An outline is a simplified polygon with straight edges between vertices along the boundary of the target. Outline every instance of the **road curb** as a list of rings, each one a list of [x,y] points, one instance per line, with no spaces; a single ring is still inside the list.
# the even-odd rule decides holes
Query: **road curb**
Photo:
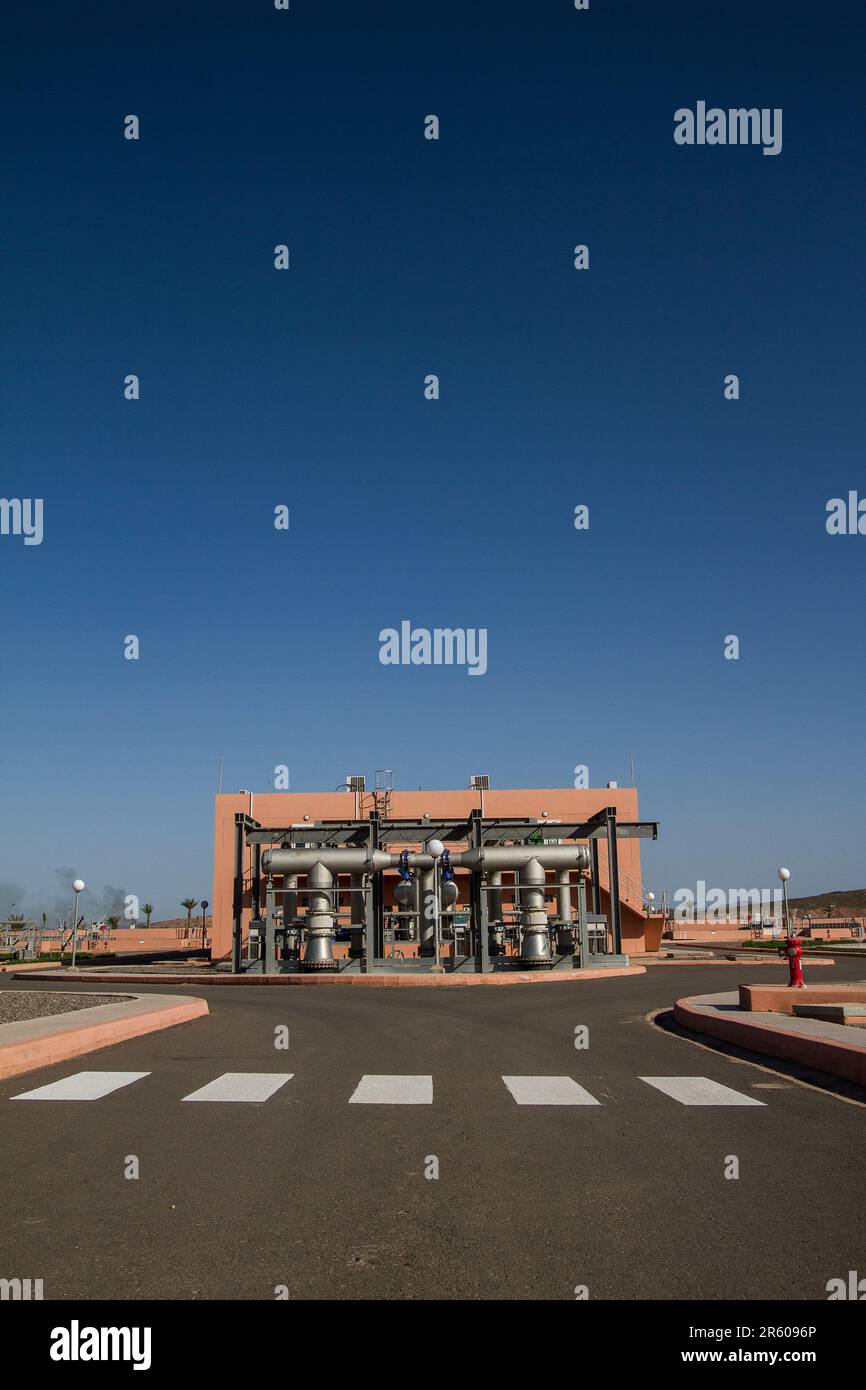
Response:
[[[0,966],[0,974],[10,973],[16,977],[20,974],[42,971],[50,971],[60,968],[60,961],[56,962],[6,963]]]
[[[693,966],[702,968],[706,966],[740,966],[747,965],[757,967],[775,966],[787,971],[787,963],[776,958],[753,958],[739,955],[735,960],[719,959],[696,959],[646,960],[646,968],[666,966]],[[803,960],[809,967],[829,965],[833,966],[840,962],[833,958],[816,958],[803,956]]]
[[[686,1030],[708,1035],[751,1051],[778,1058],[790,1063],[836,1076],[856,1085],[866,1087],[866,1047],[777,1028],[769,1028],[754,1020],[716,1016],[706,1013],[700,1006],[703,999],[713,996],[693,996],[677,1000],[673,1012],[674,1020]]]
[[[122,1002],[95,1006],[90,1009],[19,1022],[0,1025],[0,1079],[65,1060],[155,1031],[186,1022],[209,1013],[206,1000],[194,997],[167,995],[138,995]],[[46,977],[56,981],[56,975]]]
[[[318,987],[363,987],[367,988],[489,986],[552,983],[577,983],[593,980],[646,974],[645,966],[630,966],[560,972],[536,971],[499,973],[480,975],[474,974],[412,975],[390,977],[386,975],[336,974],[221,975],[203,979],[192,976],[175,976],[107,975],[76,971],[75,975],[61,977],[79,983],[97,983],[107,987],[122,984],[193,984],[197,987],[216,985],[252,986],[267,985]],[[58,977],[54,975],[44,977],[56,981]],[[27,979],[43,978],[30,974]]]

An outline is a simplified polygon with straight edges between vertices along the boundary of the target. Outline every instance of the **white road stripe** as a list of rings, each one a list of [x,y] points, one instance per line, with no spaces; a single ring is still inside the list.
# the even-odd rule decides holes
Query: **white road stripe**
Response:
[[[185,1101],[206,1102],[253,1103],[261,1103],[267,1100],[295,1074],[251,1073],[227,1072],[181,1099]]]
[[[682,1104],[692,1106],[765,1106],[764,1102],[705,1077],[693,1076],[689,1077],[640,1077],[641,1080]]]
[[[14,1100],[61,1100],[90,1101],[99,1099],[152,1073],[147,1072],[115,1071],[98,1072],[92,1071],[82,1071],[56,1082],[10,1098]]]
[[[569,1076],[502,1076],[502,1080],[518,1105],[549,1105],[562,1106],[597,1105],[601,1103]]]
[[[433,1103],[432,1075],[385,1075],[365,1074],[362,1078],[349,1100],[349,1104],[416,1105],[428,1105]]]

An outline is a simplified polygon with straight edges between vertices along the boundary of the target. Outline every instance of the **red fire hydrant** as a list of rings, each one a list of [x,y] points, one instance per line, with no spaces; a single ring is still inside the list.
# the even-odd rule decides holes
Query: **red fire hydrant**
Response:
[[[795,988],[806,988],[803,977],[801,961],[802,957],[802,944],[790,934],[786,937],[784,947],[779,953],[788,959],[789,977],[788,987]]]

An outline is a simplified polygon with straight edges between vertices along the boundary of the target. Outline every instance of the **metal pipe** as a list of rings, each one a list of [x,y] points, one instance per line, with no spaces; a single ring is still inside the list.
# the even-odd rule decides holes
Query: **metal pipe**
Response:
[[[498,869],[521,869],[531,863],[536,863],[545,868],[563,868],[584,869],[589,866],[589,850],[587,845],[573,845],[533,846],[499,846],[470,850],[450,855],[452,865],[469,869],[485,868],[489,870]]]
[[[321,865],[333,872],[362,872],[366,870],[388,868],[399,862],[399,857],[380,851],[369,852],[365,849],[348,848],[292,849],[266,850],[263,856],[263,868],[266,873],[307,873],[317,865]]]
[[[451,864],[451,857],[449,852],[446,848],[441,857],[439,892],[440,920],[444,912],[453,910],[459,898],[459,890]]]
[[[435,887],[435,869],[426,867],[420,876],[421,886],[421,912],[419,936],[419,956],[428,957],[435,957],[438,937],[437,926],[437,907]]]
[[[434,932],[434,973],[440,973],[442,969],[440,960],[441,944],[441,927],[442,911],[441,888],[442,882],[439,864],[436,864],[433,869],[435,905]]]
[[[332,968],[335,964],[332,950],[333,930],[333,903],[332,898],[333,876],[329,868],[320,863],[312,866],[307,875],[309,889],[307,919],[307,940],[303,963],[305,968],[312,969]]]
[[[422,877],[421,873],[416,873],[413,878],[414,892],[413,909],[416,915],[415,921],[411,926],[413,941],[420,942],[423,905],[421,887],[421,881]]]
[[[557,875],[557,916],[560,921],[570,925],[572,920],[570,873],[569,869],[561,869]]]
[[[400,909],[408,909],[415,897],[415,887],[412,873],[408,866],[409,860],[409,851],[402,851],[400,858],[400,878],[394,888],[394,901]]]
[[[284,925],[287,926],[294,921],[298,913],[298,899],[296,890],[298,886],[298,873],[289,873],[284,876],[284,889],[289,890],[284,893],[283,900],[283,917]]]
[[[372,871],[401,867],[402,856],[384,851],[339,847],[324,847],[317,849],[277,849],[265,851],[261,862],[265,873],[308,872],[313,865],[320,864],[335,872]],[[534,861],[546,868],[565,868],[584,869],[589,867],[589,849],[584,845],[496,846],[453,853],[450,857],[451,866],[472,869],[519,869]],[[413,868],[430,869],[436,861],[429,854],[409,851],[407,863]]]
[[[502,894],[501,890],[502,870],[494,870],[489,875],[489,881],[491,888],[488,898],[488,912],[491,922],[500,922],[502,918]]]
[[[299,954],[300,927],[296,926],[297,920],[297,873],[287,873],[281,883],[285,890],[282,896],[282,941],[286,958],[295,960]]]
[[[551,954],[546,907],[546,883],[544,866],[534,857],[520,870],[520,882],[522,906],[522,922],[521,960],[531,963],[543,963],[551,960]]]

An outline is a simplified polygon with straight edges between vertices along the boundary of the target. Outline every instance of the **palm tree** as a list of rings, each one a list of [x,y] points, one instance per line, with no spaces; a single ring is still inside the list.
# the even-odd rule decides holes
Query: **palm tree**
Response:
[[[154,909],[152,904],[145,903],[142,908],[143,911],[146,918],[146,924],[148,928],[150,925],[150,919]]]
[[[116,915],[107,916],[106,920],[109,927],[112,931],[117,931],[120,926],[120,917]]]
[[[188,918],[188,928],[191,929],[191,913],[198,905],[198,900],[188,898],[184,900],[183,899],[181,905],[187,910]]]

